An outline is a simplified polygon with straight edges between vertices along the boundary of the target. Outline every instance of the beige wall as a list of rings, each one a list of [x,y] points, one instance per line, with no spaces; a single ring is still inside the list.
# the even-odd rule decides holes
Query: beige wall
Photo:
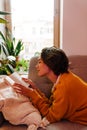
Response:
[[[62,47],[65,51],[66,53],[70,55],[71,54],[80,54],[84,55],[87,54],[87,0],[62,0],[64,1],[63,5],[64,9],[63,16],[63,42]]]

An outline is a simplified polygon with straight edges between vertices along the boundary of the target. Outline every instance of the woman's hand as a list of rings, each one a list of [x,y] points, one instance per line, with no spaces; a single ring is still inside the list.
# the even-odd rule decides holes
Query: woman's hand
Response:
[[[33,83],[31,79],[23,78],[22,78],[25,82],[29,84],[29,88],[30,87],[34,89],[36,89],[37,88],[35,84]]]
[[[47,117],[44,117],[41,122],[40,125],[40,126],[44,128],[51,123],[45,118]]]
[[[15,83],[13,86],[13,87],[16,92],[21,94],[30,98],[38,96],[36,95],[39,94],[38,90],[36,86],[32,81],[32,80],[24,78],[22,78],[25,82],[29,84],[29,87],[26,87],[21,84]]]
[[[16,92],[28,97],[30,97],[31,93],[32,95],[33,88],[28,88],[20,84],[16,83],[13,85],[13,87]]]

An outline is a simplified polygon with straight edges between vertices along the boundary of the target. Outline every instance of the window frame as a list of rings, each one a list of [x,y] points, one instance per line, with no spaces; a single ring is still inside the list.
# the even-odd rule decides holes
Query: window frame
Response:
[[[54,37],[54,41],[53,42],[54,46],[58,47],[59,49],[60,45],[60,0],[54,0],[54,35],[53,33]],[[5,11],[10,12],[11,12],[11,0],[4,0],[4,7]],[[12,31],[12,26],[11,19],[11,15],[6,15],[5,18],[8,19],[6,20],[10,22],[5,26],[7,27],[11,30],[9,31]]]

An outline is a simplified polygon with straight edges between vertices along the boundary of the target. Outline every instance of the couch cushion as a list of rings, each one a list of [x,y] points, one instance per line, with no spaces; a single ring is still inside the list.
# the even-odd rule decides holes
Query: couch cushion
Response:
[[[37,61],[38,57],[32,57],[30,61],[29,68],[29,73],[28,78],[30,78],[38,87],[43,93],[44,91],[44,93],[48,98],[50,95],[50,94],[52,86],[52,82],[48,79],[45,77],[40,77],[37,75],[37,71],[35,66],[36,66],[38,59]]]
[[[59,121],[59,122],[51,124],[45,128],[47,129],[45,130],[87,130],[87,126],[75,123],[73,123],[69,121]],[[44,130],[41,128],[37,129],[40,130]]]
[[[5,121],[1,127],[0,125],[0,130],[27,130],[27,126],[25,125],[13,125],[8,122]]]
[[[85,55],[71,55],[70,57],[69,55],[70,69],[70,70],[79,76],[85,81],[87,82],[87,56]]]

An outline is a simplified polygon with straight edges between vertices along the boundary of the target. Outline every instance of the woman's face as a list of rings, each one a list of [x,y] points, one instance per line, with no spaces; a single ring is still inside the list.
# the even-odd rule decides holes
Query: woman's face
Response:
[[[47,76],[51,70],[50,69],[43,61],[40,57],[38,60],[38,62],[36,66],[37,72],[38,70],[38,75],[41,76]]]

